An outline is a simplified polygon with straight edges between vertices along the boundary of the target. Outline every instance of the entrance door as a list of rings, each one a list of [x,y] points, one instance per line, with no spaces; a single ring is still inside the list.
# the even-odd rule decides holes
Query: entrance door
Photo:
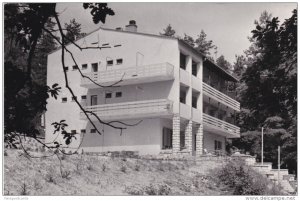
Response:
[[[97,105],[97,95],[92,95],[91,98],[91,106],[96,105]]]
[[[98,63],[93,63],[92,66],[92,72],[98,72]]]

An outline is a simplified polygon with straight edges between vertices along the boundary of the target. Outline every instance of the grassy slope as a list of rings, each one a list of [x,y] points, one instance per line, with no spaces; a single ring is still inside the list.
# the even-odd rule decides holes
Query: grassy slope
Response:
[[[7,195],[18,195],[26,193],[30,195],[127,195],[132,194],[137,191],[142,192],[146,195],[150,192],[144,190],[158,187],[162,185],[170,187],[169,195],[224,195],[229,193],[216,184],[210,177],[206,176],[213,164],[209,161],[205,162],[183,161],[162,161],[142,159],[127,159],[85,155],[80,155],[68,156],[62,161],[63,167],[63,171],[70,171],[69,179],[61,178],[59,161],[56,157],[33,159],[28,159],[23,155],[21,150],[7,150],[8,156],[4,156],[4,193]],[[55,182],[50,181],[52,176]],[[102,170],[105,165],[105,171]],[[24,184],[26,190],[24,191]]]

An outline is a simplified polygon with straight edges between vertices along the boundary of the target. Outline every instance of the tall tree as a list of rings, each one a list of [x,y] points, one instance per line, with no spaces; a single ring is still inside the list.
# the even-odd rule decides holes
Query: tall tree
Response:
[[[232,65],[225,59],[224,55],[222,55],[216,59],[216,61],[217,65],[221,67],[222,68],[227,71],[231,71],[232,67]]]
[[[82,33],[81,30],[81,24],[77,22],[76,21],[74,18],[71,21],[70,19],[70,23],[65,23],[65,25],[64,25],[67,32],[66,33],[67,42],[65,43],[69,44],[67,43],[73,42],[78,39],[86,35],[86,33]]]
[[[175,37],[176,32],[172,27],[170,24],[164,29],[163,28],[163,33],[160,33],[160,35],[171,37]]]
[[[241,78],[242,74],[245,72],[247,65],[247,60],[245,56],[243,55],[235,55],[236,60],[233,65],[233,73],[239,78]]]
[[[214,49],[217,46],[213,45],[213,41],[207,39],[207,34],[203,31],[205,30],[201,30],[201,32],[197,37],[195,41],[195,47],[197,50],[198,51],[206,56],[211,56],[211,52],[210,51]]]
[[[242,81],[245,85],[245,89],[240,93],[241,102],[245,112],[240,115],[240,122],[244,131],[242,139],[237,140],[236,146],[243,147],[243,140],[249,137],[247,130],[255,133],[259,137],[261,127],[265,127],[265,134],[267,142],[272,144],[266,149],[265,160],[276,164],[276,155],[274,151],[277,145],[282,146],[283,156],[283,166],[288,167],[291,172],[296,171],[297,160],[296,155],[297,147],[296,143],[297,135],[296,125],[297,101],[297,25],[297,11],[293,10],[293,15],[280,26],[277,18],[273,18],[269,21],[267,20],[261,24],[256,23],[256,29],[252,31],[252,42],[256,47],[250,51],[250,61],[246,70],[242,76]],[[267,15],[263,13],[264,19]],[[256,137],[254,140],[260,139]]]
[[[184,36],[183,40],[188,44],[193,47],[195,46],[195,42],[193,38],[193,37],[190,36],[186,34],[184,34]]]

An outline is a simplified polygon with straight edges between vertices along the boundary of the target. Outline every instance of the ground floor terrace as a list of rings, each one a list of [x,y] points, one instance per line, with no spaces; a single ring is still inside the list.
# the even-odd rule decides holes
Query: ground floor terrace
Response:
[[[79,134],[82,140],[81,148],[86,152],[98,152],[121,151],[135,151],[142,155],[175,154],[193,155],[195,156],[209,153],[216,154],[225,153],[225,140],[230,136],[213,127],[209,127],[207,123],[200,124],[183,118],[178,115],[171,115],[173,116],[146,118],[144,119],[133,119],[121,121],[127,124],[134,124],[140,121],[139,125],[132,126],[128,126],[121,132],[117,129],[95,122],[96,126],[102,134],[98,134],[88,121],[83,133]]]

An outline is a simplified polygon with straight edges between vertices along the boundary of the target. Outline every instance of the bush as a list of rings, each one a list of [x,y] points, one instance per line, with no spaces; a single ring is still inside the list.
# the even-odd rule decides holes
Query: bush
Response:
[[[4,156],[8,156],[7,150],[4,150]]]
[[[135,165],[134,170],[136,171],[140,171],[140,164],[137,162]]]
[[[126,165],[122,164],[121,169],[122,172],[125,173],[126,173],[127,169]]]
[[[45,177],[45,180],[50,183],[55,183],[54,170],[53,169],[49,169]]]
[[[106,164],[104,162],[102,165],[102,171],[105,172],[107,168]]]
[[[20,195],[29,195],[28,186],[24,181],[23,184],[21,186],[20,191]]]
[[[169,195],[171,191],[171,188],[166,184],[159,184],[155,185],[151,184],[148,186],[146,186],[144,190],[147,195]]]
[[[66,179],[70,179],[71,178],[70,174],[71,176],[71,172],[67,170],[66,171],[62,171],[61,174],[62,178]]]
[[[134,185],[134,186],[127,187],[125,188],[125,192],[126,192],[130,195],[144,195],[144,189],[138,186]]]
[[[231,161],[224,166],[223,168],[219,169],[216,173],[216,178],[222,183],[226,185],[233,190],[233,195],[266,195],[271,193],[280,194],[280,191],[274,187],[268,179],[262,175],[256,172],[248,166],[246,165],[244,161],[240,160]]]
[[[87,169],[88,170],[90,171],[93,170],[93,166],[90,164],[88,164]]]

